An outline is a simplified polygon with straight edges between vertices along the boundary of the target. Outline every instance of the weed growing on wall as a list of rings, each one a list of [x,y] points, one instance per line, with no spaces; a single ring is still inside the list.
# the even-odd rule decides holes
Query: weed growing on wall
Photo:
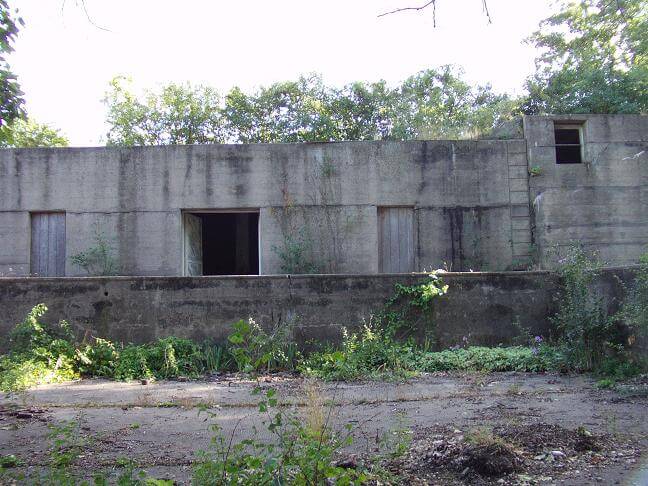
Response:
[[[113,244],[105,235],[98,225],[94,226],[94,245],[86,250],[75,254],[70,257],[70,262],[83,270],[89,275],[95,275],[104,276],[115,275],[118,271],[118,265]]]
[[[289,274],[314,274],[320,272],[320,268],[314,261],[312,257],[312,240],[302,231],[297,234],[286,234],[282,246],[280,247],[273,246],[272,249],[278,256],[280,260],[280,267],[281,271]]]
[[[435,327],[432,318],[433,302],[448,293],[448,286],[439,274],[440,270],[428,273],[425,281],[411,285],[396,284],[394,296],[387,301],[381,312],[376,316],[377,326],[384,330],[387,336],[393,339],[407,340],[413,338],[417,331],[423,331],[425,341],[432,344],[435,340]]]

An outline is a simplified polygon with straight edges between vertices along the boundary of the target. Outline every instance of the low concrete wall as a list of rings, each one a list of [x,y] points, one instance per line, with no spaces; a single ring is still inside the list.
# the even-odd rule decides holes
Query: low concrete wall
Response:
[[[296,338],[302,342],[340,339],[341,326],[354,327],[381,309],[387,299],[393,296],[395,283],[411,284],[425,280],[423,275],[305,275],[298,276],[213,277],[0,278],[0,335],[4,336],[37,303],[44,302],[50,309],[45,320],[51,323],[66,318],[81,336],[85,332],[123,342],[144,342],[171,335],[196,339],[225,339],[233,322],[251,316],[264,326],[288,319],[296,319]],[[545,272],[506,272],[502,273],[446,273],[443,278],[451,286],[448,295],[435,302],[432,314],[426,325],[434,326],[439,348],[461,343],[465,335],[470,344],[496,345],[510,342],[518,334],[520,326],[535,334],[548,335],[549,317],[555,312],[558,282],[556,275]],[[612,269],[603,273],[599,288],[610,304],[615,305],[624,290],[620,281],[631,278],[631,270]]]

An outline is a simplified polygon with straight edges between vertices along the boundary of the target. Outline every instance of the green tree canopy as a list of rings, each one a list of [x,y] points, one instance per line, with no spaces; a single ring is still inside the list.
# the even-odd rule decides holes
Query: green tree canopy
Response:
[[[644,0],[574,0],[561,3],[560,11],[541,22],[540,29],[528,39],[542,52],[536,60],[536,73],[527,80],[528,98],[524,106],[526,113],[645,113],[648,108],[648,2]]]
[[[112,80],[104,101],[108,109],[107,121],[110,127],[107,137],[107,145],[121,145],[126,146],[151,145],[217,143],[224,141],[224,128],[221,114],[220,97],[212,88],[187,84],[170,84],[163,87],[159,93],[149,91],[140,99],[133,93],[130,80],[124,77],[117,77]]]
[[[422,71],[395,87],[389,87],[385,81],[352,83],[341,88],[326,86],[319,75],[303,76],[296,80],[277,83],[247,93],[236,86],[222,99],[213,89],[202,86],[194,87],[189,84],[164,86],[159,92],[148,91],[141,97],[136,96],[122,78],[115,78],[104,100],[108,109],[108,143],[118,145],[139,145],[231,142],[240,143],[256,143],[384,139],[401,140],[420,138],[466,138],[487,132],[516,112],[516,101],[493,92],[490,86],[473,87],[463,80],[461,71],[451,66],[444,66],[439,69]]]
[[[17,16],[17,11],[12,11],[6,0],[0,0],[0,144],[8,137],[7,126],[15,120],[25,116],[23,93],[20,88],[16,75],[12,72],[6,57],[9,53],[13,51],[13,43],[18,33],[19,26],[23,25],[23,20]]]
[[[16,77],[13,73],[6,59],[6,55],[13,51],[13,43],[18,32],[20,25],[24,25],[22,19],[16,16],[17,12],[11,10],[6,0],[0,0],[0,129],[2,129],[14,120],[24,115],[23,104],[24,106],[23,94],[21,90]]]
[[[20,148],[43,147],[64,147],[69,145],[68,140],[56,130],[44,124],[40,124],[28,119],[18,118],[4,128],[2,137],[0,137],[0,148]]]

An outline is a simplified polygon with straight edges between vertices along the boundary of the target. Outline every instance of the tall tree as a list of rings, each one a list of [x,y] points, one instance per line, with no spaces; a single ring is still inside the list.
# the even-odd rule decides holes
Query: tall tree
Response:
[[[648,108],[648,2],[644,0],[574,0],[561,3],[559,12],[544,20],[537,31],[528,40],[542,52],[536,60],[536,73],[527,80],[528,98],[524,106],[526,113],[644,113]]]
[[[17,11],[10,8],[6,0],[0,0],[0,136],[3,129],[14,120],[25,115],[23,95],[16,77],[13,73],[7,60],[6,55],[13,51],[13,43],[19,30],[19,26],[24,25],[23,20],[17,16]]]

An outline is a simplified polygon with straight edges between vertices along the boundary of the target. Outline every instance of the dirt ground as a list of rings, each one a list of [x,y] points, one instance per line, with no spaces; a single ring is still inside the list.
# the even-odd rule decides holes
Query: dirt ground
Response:
[[[648,485],[648,381],[638,380],[610,390],[599,389],[590,377],[546,374],[502,373],[498,374],[428,375],[403,383],[367,383],[315,384],[321,399],[333,401],[332,422],[336,428],[353,423],[355,439],[352,449],[345,452],[350,458],[374,452],[385,435],[398,430],[410,429],[414,436],[408,454],[386,465],[410,484],[607,484]],[[178,484],[188,483],[196,451],[208,448],[211,435],[208,425],[215,420],[225,432],[241,438],[253,435],[255,426],[263,437],[262,418],[257,409],[258,396],[251,394],[258,382],[225,376],[202,381],[139,383],[123,383],[101,380],[88,380],[41,387],[0,399],[0,455],[14,454],[24,464],[11,472],[29,472],[48,464],[48,426],[73,419],[88,440],[75,464],[79,471],[114,470],[123,458],[133,459],[143,469],[158,478],[173,479]],[[277,388],[281,403],[293,405],[304,415],[312,404],[304,390],[305,382],[300,378],[278,376],[260,378],[260,386]],[[485,429],[498,439],[493,447],[501,452],[496,465],[463,439]],[[199,409],[206,406],[215,415],[212,419]]]

